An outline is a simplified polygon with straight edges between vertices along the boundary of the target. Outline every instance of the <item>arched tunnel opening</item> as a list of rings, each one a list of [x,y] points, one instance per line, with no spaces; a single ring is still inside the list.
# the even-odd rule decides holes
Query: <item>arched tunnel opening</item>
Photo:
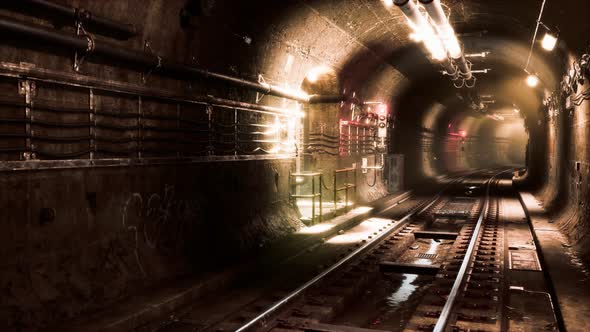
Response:
[[[0,202],[1,218],[0,326],[5,331],[586,331],[590,321],[590,275],[589,98],[590,54],[588,42],[590,2],[578,0],[352,0],[235,1],[231,0],[25,0],[0,2]]]

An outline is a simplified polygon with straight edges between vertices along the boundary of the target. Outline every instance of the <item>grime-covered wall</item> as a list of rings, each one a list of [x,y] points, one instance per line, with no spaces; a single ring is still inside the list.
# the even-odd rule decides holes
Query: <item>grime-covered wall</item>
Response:
[[[586,261],[590,261],[590,243],[588,236],[590,229],[590,207],[588,203],[590,192],[589,176],[590,172],[590,151],[588,145],[590,137],[590,105],[588,101],[588,76],[587,55],[580,56],[569,52],[563,69],[565,73],[561,83],[552,91],[544,91],[544,105],[529,126],[533,131],[529,145],[527,176],[519,183],[522,188],[533,190],[550,217],[550,222],[557,224],[561,231],[567,236],[569,241]]]
[[[189,137],[189,127],[206,121],[228,127],[223,121],[232,119],[241,107],[229,107],[227,114],[220,111],[220,105],[207,104],[208,96],[291,110],[297,110],[296,102],[205,79],[180,79],[160,74],[157,60],[152,67],[137,67],[88,54],[78,54],[64,46],[16,37],[6,39],[0,52],[1,91],[3,115],[0,170],[2,222],[2,273],[0,285],[5,291],[0,307],[0,316],[7,330],[34,330],[59,324],[89,312],[100,310],[168,280],[235,261],[253,249],[279,239],[302,226],[296,207],[289,201],[289,175],[300,169],[295,154],[266,153],[255,144],[237,149],[235,145],[210,149],[208,136],[201,139]],[[404,78],[383,59],[382,55],[367,47],[363,39],[380,35],[378,30],[366,35],[363,22],[348,26],[337,18],[346,16],[363,21],[373,17],[369,10],[362,17],[343,4],[263,1],[258,2],[161,0],[131,1],[59,1],[65,5],[84,8],[95,14],[135,25],[139,34],[124,41],[89,32],[94,41],[158,56],[165,61],[173,61],[254,81],[268,82],[289,90],[297,90],[313,68],[326,65],[337,73],[338,93],[345,90],[361,99],[386,101],[391,97],[387,85]],[[26,9],[15,12],[2,9],[2,14],[12,19],[75,35],[75,26],[30,15]],[[367,202],[387,194],[379,173],[375,185],[371,174],[359,178],[359,201]],[[329,174],[336,168],[349,167],[360,161],[358,156],[336,156],[321,155],[318,169]],[[331,110],[322,121],[329,125],[329,137],[338,133],[342,105],[319,105],[316,111]],[[253,123],[271,126],[274,120],[263,112],[237,119],[231,127]],[[73,70],[74,58],[83,59],[78,71]],[[148,130],[175,133],[147,135]],[[365,72],[358,82],[353,73]],[[198,3],[197,9],[185,7],[189,3]]]
[[[576,90],[572,91],[573,103],[570,108],[566,108],[565,99],[557,103],[551,103],[549,107],[544,110],[547,114],[547,127],[546,132],[548,153],[545,160],[547,172],[544,183],[537,191],[537,195],[550,215],[551,221],[557,223],[564,233],[586,261],[590,260],[590,243],[588,236],[590,229],[590,207],[588,203],[590,192],[589,176],[590,172],[590,152],[588,146],[590,128],[588,124],[590,117],[590,104],[583,95],[588,88],[588,80],[584,77],[584,84],[579,85]]]
[[[427,180],[432,180],[439,176],[487,168],[522,167],[526,164],[526,150],[528,135],[525,123],[521,116],[512,109],[503,117],[492,118],[483,114],[472,112],[466,112],[447,107],[439,103],[424,107],[424,111],[401,115],[396,140],[409,143],[394,147],[406,156],[406,180],[410,183],[417,183]]]
[[[525,165],[527,135],[525,129],[523,120],[519,118],[514,118],[502,120],[493,120],[482,116],[478,117],[468,116],[454,125],[449,125],[448,132],[443,142],[441,158],[446,168],[451,172],[456,172],[475,169],[505,167],[521,167]]]
[[[4,171],[0,174],[0,183],[3,193],[0,202],[3,223],[0,285],[5,289],[0,309],[5,328],[33,330],[115,303],[122,298],[152,287],[163,281],[196,273],[235,259],[248,248],[260,246],[300,227],[297,213],[287,204],[288,175],[293,163],[289,160],[263,160],[246,162],[173,163],[162,165],[140,165],[128,167],[97,167],[42,170]]]
[[[586,259],[590,259],[590,242],[589,238],[590,230],[590,206],[589,202],[590,188],[590,155],[589,151],[590,127],[588,124],[590,119],[590,103],[586,100],[582,100],[579,105],[575,107],[567,124],[566,131],[569,132],[569,141],[573,143],[569,145],[568,158],[561,159],[566,172],[565,178],[568,195],[568,211],[563,213],[558,219],[562,226],[563,230],[567,233],[583,254]],[[586,80],[584,85],[578,87],[577,93],[582,93],[587,89],[588,81]]]

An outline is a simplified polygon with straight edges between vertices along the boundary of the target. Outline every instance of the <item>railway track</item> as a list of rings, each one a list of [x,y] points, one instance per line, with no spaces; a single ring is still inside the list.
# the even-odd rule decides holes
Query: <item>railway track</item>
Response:
[[[369,221],[379,223],[379,229],[367,237],[329,267],[293,291],[281,291],[263,295],[237,312],[230,313],[224,317],[223,322],[201,326],[188,323],[186,329],[168,327],[157,331],[273,331],[277,332],[300,331],[455,331],[507,331],[507,323],[510,319],[506,306],[509,288],[506,281],[508,272],[504,223],[500,210],[500,198],[497,193],[500,172],[493,174],[487,173],[456,179],[435,196],[412,205],[401,219],[394,220],[377,217]],[[395,278],[391,275],[419,275],[421,286],[407,313],[395,318],[400,322],[395,325],[382,323],[392,319],[391,310],[371,309],[371,323],[355,325],[338,323],[352,319],[360,304],[367,302],[364,296],[372,291],[378,294],[384,279]],[[401,283],[398,292],[409,285]]]
[[[387,224],[388,229],[381,234],[377,234],[359,248],[316,277],[282,299],[254,318],[239,327],[235,331],[264,330],[271,330],[275,329],[290,330],[310,329],[310,321],[320,321],[328,319],[342,306],[351,301],[364,287],[372,282],[379,269],[379,261],[398,256],[410,245],[413,240],[415,232],[424,230],[435,210],[440,210],[449,201],[443,194],[448,191],[456,190],[466,178],[460,178],[455,180],[431,199],[418,204],[401,219]],[[286,312],[282,307],[297,297],[301,297],[298,302],[292,306],[291,312],[281,315],[277,315],[276,323],[270,322],[269,318],[281,309]],[[339,271],[338,276],[325,280],[333,271]],[[413,217],[421,221],[413,222]]]
[[[499,200],[491,196],[498,182],[493,176],[487,183],[485,197],[477,215],[472,215],[457,237],[446,264],[439,272],[430,293],[418,308],[415,315],[406,328],[411,331],[434,331],[441,332],[450,329],[454,331],[501,331],[503,263],[502,249],[500,245],[503,241],[503,231],[499,216]]]

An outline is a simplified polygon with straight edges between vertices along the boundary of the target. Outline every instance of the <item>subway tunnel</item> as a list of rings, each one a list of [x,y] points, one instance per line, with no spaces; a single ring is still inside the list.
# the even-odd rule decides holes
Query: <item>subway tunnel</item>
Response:
[[[590,210],[589,91],[590,59],[590,2],[579,0],[284,0],[110,0],[25,0],[0,2],[0,199],[1,217],[0,322],[2,331],[584,331],[590,323]]]

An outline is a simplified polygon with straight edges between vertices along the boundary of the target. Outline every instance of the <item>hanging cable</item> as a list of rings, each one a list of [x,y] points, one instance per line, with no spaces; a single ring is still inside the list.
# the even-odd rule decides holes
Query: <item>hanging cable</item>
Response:
[[[371,184],[368,182],[366,174],[364,177],[366,183],[368,187],[373,187],[376,185],[377,181],[377,169],[373,169],[374,179],[373,178],[373,183]],[[375,156],[375,163],[377,163],[378,158],[378,154],[376,151]]]
[[[524,69],[526,73],[527,71],[531,61],[535,43],[538,33],[538,32],[541,22],[542,17],[546,3],[546,0],[543,0],[541,7],[541,8],[534,33],[529,53],[526,64]]]
[[[373,182],[374,183],[370,184],[369,183],[366,176],[365,177],[365,181],[368,187],[374,187],[376,185],[377,181],[377,170],[373,170],[374,177]]]

